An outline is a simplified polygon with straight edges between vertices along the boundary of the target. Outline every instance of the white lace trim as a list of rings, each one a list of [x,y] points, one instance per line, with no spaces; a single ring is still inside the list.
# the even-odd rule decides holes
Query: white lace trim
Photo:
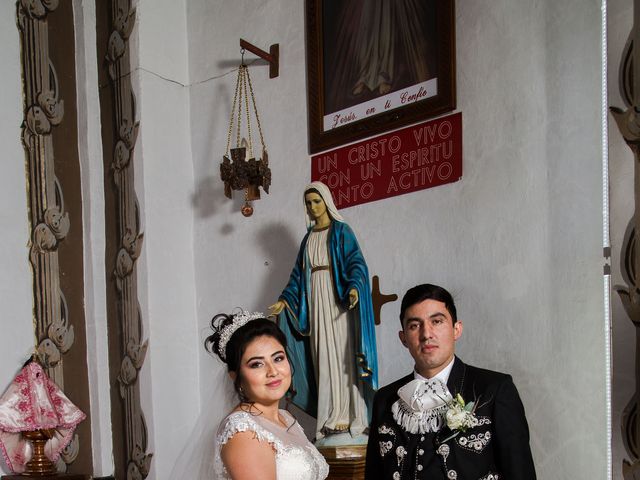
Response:
[[[307,468],[298,479],[303,480],[307,478],[314,479],[325,479],[329,473],[329,467],[324,458],[312,444],[308,443],[308,446],[286,445],[278,437],[264,428],[247,412],[234,412],[225,421],[224,428],[218,435],[217,449],[214,462],[217,478],[224,479],[229,478],[228,473],[220,457],[220,452],[223,446],[238,432],[253,431],[259,441],[265,441],[272,445],[275,451],[276,460],[281,459],[288,462],[292,455],[304,458],[308,454],[311,458],[306,457]],[[293,427],[304,437],[304,433],[300,425],[296,423]]]
[[[445,420],[445,414],[448,408],[446,404],[424,411],[418,412],[411,409],[402,399],[398,399],[392,406],[392,411],[395,421],[406,431],[414,434],[418,433],[423,434],[429,432],[438,432],[444,426]]]
[[[284,448],[282,442],[275,437],[272,433],[267,431],[253,420],[250,414],[245,412],[236,412],[230,416],[223,431],[219,436],[219,443],[220,449],[225,444],[238,432],[252,431],[256,434],[256,438],[260,441],[265,441],[271,444],[276,451],[276,454],[280,453]]]

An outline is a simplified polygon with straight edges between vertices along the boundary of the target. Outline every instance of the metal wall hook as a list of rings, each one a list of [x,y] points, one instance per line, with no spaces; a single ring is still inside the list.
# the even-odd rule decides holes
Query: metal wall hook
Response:
[[[245,49],[263,59],[269,63],[269,78],[275,78],[279,76],[279,44],[271,44],[269,53],[268,53],[255,46],[241,38],[240,40],[241,54]]]

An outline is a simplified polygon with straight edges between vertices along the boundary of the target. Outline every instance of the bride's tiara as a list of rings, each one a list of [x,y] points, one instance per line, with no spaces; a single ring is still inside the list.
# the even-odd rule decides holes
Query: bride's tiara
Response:
[[[256,312],[250,313],[243,310],[238,313],[232,315],[232,322],[221,328],[219,335],[218,352],[222,360],[226,362],[226,348],[227,344],[236,330],[248,323],[250,321],[261,318],[265,318],[263,312]]]

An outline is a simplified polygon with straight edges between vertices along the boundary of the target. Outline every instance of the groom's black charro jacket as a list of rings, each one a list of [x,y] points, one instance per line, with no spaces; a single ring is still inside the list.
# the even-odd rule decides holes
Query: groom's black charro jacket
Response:
[[[536,475],[529,445],[529,433],[523,406],[515,386],[509,375],[478,368],[465,364],[456,357],[449,378],[447,386],[452,395],[461,394],[465,402],[476,401],[478,405],[475,411],[479,424],[451,438],[453,432],[445,426],[438,433],[413,434],[406,432],[394,419],[391,408],[398,399],[397,390],[415,378],[411,374],[379,390],[374,399],[367,452],[365,480],[403,480],[413,479],[438,480],[536,480]]]

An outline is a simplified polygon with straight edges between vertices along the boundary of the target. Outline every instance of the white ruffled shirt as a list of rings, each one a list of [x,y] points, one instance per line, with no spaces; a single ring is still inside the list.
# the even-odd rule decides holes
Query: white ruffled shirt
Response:
[[[391,407],[393,416],[397,423],[406,431],[413,434],[439,431],[445,425],[445,412],[453,398],[446,385],[452,369],[454,360],[452,360],[443,370],[430,379],[424,377],[414,370],[414,380],[401,387],[398,391],[399,398]]]

